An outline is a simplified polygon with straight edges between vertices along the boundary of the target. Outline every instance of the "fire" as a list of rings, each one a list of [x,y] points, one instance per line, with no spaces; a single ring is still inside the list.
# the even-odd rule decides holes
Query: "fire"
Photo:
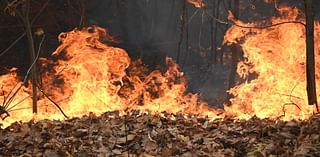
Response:
[[[248,59],[238,64],[238,72],[244,79],[255,73],[259,76],[253,80],[249,80],[245,83],[230,89],[229,92],[235,96],[231,101],[233,105],[225,108],[226,112],[237,117],[248,118],[255,115],[261,118],[278,118],[282,117],[286,120],[295,118],[304,119],[309,117],[314,112],[314,107],[307,104],[306,81],[305,31],[305,27],[301,24],[297,23],[287,23],[264,29],[246,29],[234,26],[229,30],[225,36],[225,41],[231,43],[238,43],[237,41],[243,42],[241,45],[244,55]],[[289,21],[299,21],[298,17],[299,13],[297,8],[283,7],[278,10],[284,17],[275,17],[271,20],[273,24]],[[317,90],[320,91],[320,86],[319,82],[320,76],[320,54],[319,50],[320,40],[320,26],[317,22],[315,28],[316,70]],[[253,26],[258,24],[246,24],[236,21],[238,25]],[[318,92],[318,99],[320,98]]]
[[[24,87],[23,87],[17,76],[16,70],[17,69],[14,68],[10,69],[9,73],[0,77],[1,90],[0,97],[0,102],[2,103],[0,113],[0,115],[2,120],[6,119],[3,122],[5,126],[14,122],[18,120],[28,119],[32,119],[33,115],[31,111],[31,102],[32,104],[29,94],[26,92],[20,92],[28,90]],[[17,92],[16,96],[12,100],[11,102],[10,99],[14,94],[17,90]],[[15,113],[19,113],[20,114],[15,114]]]
[[[121,87],[123,77],[126,75],[125,70],[130,65],[130,59],[127,54],[123,49],[111,47],[99,42],[107,39],[107,33],[104,29],[98,28],[92,28],[81,30],[75,30],[68,33],[62,33],[59,37],[61,44],[53,54],[54,56],[64,52],[65,60],[60,60],[54,70],[55,71],[54,75],[60,72],[59,77],[63,82],[62,93],[58,90],[61,93],[52,93],[56,99],[64,99],[58,104],[61,104],[68,115],[79,115],[88,112],[100,113],[104,111],[123,109],[123,106],[120,98],[117,94]],[[47,92],[53,92],[57,90],[51,90]],[[49,78],[44,80],[51,80]],[[64,104],[68,104],[65,107]]]
[[[153,114],[162,112],[205,115],[211,118],[217,118],[220,110],[210,108],[207,103],[200,100],[197,94],[186,93],[187,82],[179,67],[171,58],[167,58],[167,68],[163,71],[159,70],[151,71],[139,60],[132,61],[125,50],[111,46],[111,43],[115,41],[104,28],[94,27],[78,29],[66,33],[62,33],[59,37],[61,44],[53,54],[59,59],[55,61],[44,59],[40,60],[42,71],[41,87],[46,96],[39,92],[38,113],[35,117],[31,112],[31,89],[22,85],[14,69],[5,75],[0,76],[0,82],[2,86],[0,101],[8,102],[8,97],[12,97],[12,101],[3,109],[9,109],[10,116],[1,122],[6,126],[16,121],[35,119],[63,119],[64,117],[52,102],[48,100],[48,97],[56,102],[69,117],[80,116],[92,112],[99,115],[104,112],[117,110],[124,114],[127,110],[139,110]],[[255,116],[262,118],[280,118],[284,120],[297,119],[304,119],[310,117],[314,111],[314,107],[307,104],[305,69],[305,29],[302,23],[287,23],[263,29],[251,29],[234,26],[229,29],[225,36],[225,43],[240,43],[246,60],[239,62],[237,71],[239,75],[245,82],[229,90],[234,96],[231,100],[232,106],[225,106],[225,111],[223,116],[230,115],[236,118],[248,118]],[[288,7],[278,8],[283,17],[273,17],[270,23],[275,24],[287,21],[298,21],[299,11]],[[316,23],[315,29],[316,68],[317,89],[319,92],[320,66],[320,24]],[[247,24],[235,20],[236,25],[251,26],[258,25],[253,23]],[[7,115],[4,110],[0,110],[2,118]],[[17,91],[16,96],[12,96]]]
[[[138,109],[151,112],[163,112],[161,111],[173,112],[200,113],[201,106],[205,106],[198,99],[196,95],[190,94],[185,94],[186,88],[186,82],[183,76],[183,73],[179,71],[178,65],[174,63],[172,59],[167,58],[168,69],[164,73],[158,70],[150,72],[137,61],[132,63],[126,52],[122,49],[109,46],[100,41],[108,40],[107,32],[104,29],[97,27],[83,29],[61,34],[59,38],[62,43],[54,53],[56,55],[65,50],[66,60],[59,61],[55,69],[56,72],[61,71],[60,75],[64,82],[64,87],[63,92],[72,95],[60,104],[68,104],[67,107],[64,107],[69,115],[81,115],[89,112],[100,113],[107,111],[119,110],[122,111],[129,109]],[[56,93],[55,96],[60,95]]]
[[[61,59],[55,62],[42,59],[42,68],[47,69],[42,75],[42,89],[50,99],[55,100],[67,115],[71,117],[83,115],[92,112],[96,114],[100,114],[109,111],[118,110],[123,113],[127,110],[137,109],[151,113],[159,113],[164,111],[170,113],[175,113],[180,112],[188,114],[196,114],[214,116],[218,112],[208,108],[207,104],[198,99],[197,94],[186,93],[186,82],[183,72],[180,71],[178,66],[171,58],[167,58],[167,70],[162,72],[161,70],[150,71],[142,64],[140,60],[132,61],[125,50],[111,46],[107,43],[112,39],[106,30],[99,27],[90,27],[80,30],[76,29],[70,32],[60,34],[59,39],[61,44],[53,54]],[[4,122],[6,126],[16,120],[28,120],[34,117],[31,112],[31,108],[30,89],[25,88],[24,92],[20,90],[14,99],[18,100],[24,97],[29,96],[28,100],[22,102],[18,106],[26,106],[29,110],[17,110],[10,112],[12,116],[8,117]],[[59,111],[47,98],[41,95],[38,104],[39,112],[36,117],[38,119],[59,119],[64,118]],[[16,73],[1,76],[2,80],[6,80],[5,84],[5,89],[11,89],[15,83],[19,82],[16,78]]]

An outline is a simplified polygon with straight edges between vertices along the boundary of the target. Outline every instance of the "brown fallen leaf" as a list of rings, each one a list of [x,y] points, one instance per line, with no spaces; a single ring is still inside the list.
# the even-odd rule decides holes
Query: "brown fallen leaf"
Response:
[[[180,141],[186,142],[190,141],[190,137],[189,136],[179,135],[181,134],[177,135],[177,139],[182,140]]]
[[[124,137],[118,138],[117,143],[120,144],[124,144],[124,143],[132,141],[136,136],[136,135],[131,134],[129,135],[128,135]]]
[[[168,115],[159,119],[159,116],[147,114],[132,113],[127,115],[127,129],[123,127],[124,117],[119,115],[115,118],[113,113],[109,116],[105,114],[99,117],[86,117],[70,119],[65,121],[52,121],[48,120],[44,121],[21,123],[16,123],[5,129],[0,130],[0,148],[1,156],[12,156],[13,153],[17,156],[27,155],[38,156],[96,156],[100,157],[111,156],[147,156],[145,157],[154,156],[212,156],[216,157],[233,156],[313,156],[319,156],[320,152],[320,116],[316,116],[306,121],[293,121],[287,122],[264,119],[254,118],[247,120],[220,119],[211,121],[179,115]]]
[[[148,140],[144,140],[142,144],[143,147],[146,152],[151,152],[155,151],[158,147],[158,145],[154,142]]]
[[[122,153],[123,152],[119,149],[113,149],[112,152],[117,155],[121,155]]]

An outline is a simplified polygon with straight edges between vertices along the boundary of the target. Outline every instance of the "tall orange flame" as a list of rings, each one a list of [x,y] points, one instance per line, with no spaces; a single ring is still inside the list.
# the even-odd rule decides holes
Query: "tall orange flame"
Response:
[[[226,112],[239,117],[247,118],[255,115],[261,118],[278,118],[282,116],[287,120],[294,118],[298,118],[302,119],[307,118],[313,113],[314,107],[307,104],[306,83],[306,78],[305,35],[305,28],[302,24],[294,23],[287,23],[264,29],[247,29],[234,26],[227,33],[225,37],[225,42],[234,43],[241,40],[243,42],[241,46],[247,60],[240,63],[238,67],[242,67],[242,70],[238,68],[238,71],[244,78],[253,73],[259,74],[256,79],[248,81],[244,84],[232,88],[229,92],[235,96],[231,101],[233,105],[229,107],[225,107]],[[283,7],[279,9],[283,17],[279,18],[275,17],[271,20],[273,24],[289,21],[298,21],[299,10],[295,8]],[[316,23],[315,31],[316,67],[317,90],[319,91],[320,67],[320,56],[319,52],[320,34],[320,25]],[[253,26],[257,24],[245,24],[238,21],[236,23],[240,25]],[[252,66],[247,66],[251,64]]]
[[[78,116],[92,112],[98,114],[108,111],[118,110],[122,112],[132,109],[138,109],[146,112],[157,113],[165,111],[171,113],[175,113],[179,112],[214,116],[217,112],[208,108],[207,104],[199,100],[197,94],[186,93],[186,81],[178,66],[171,58],[167,58],[167,70],[163,72],[159,70],[149,71],[139,60],[132,62],[125,50],[110,46],[105,41],[109,41],[110,37],[104,28],[97,27],[91,27],[80,30],[76,29],[67,33],[62,33],[59,37],[61,44],[53,54],[53,55],[65,58],[54,63],[43,64],[43,67],[50,69],[49,65],[54,65],[53,69],[49,70],[42,75],[44,92],[52,99],[56,101],[68,116]],[[59,111],[44,96],[39,101],[39,110],[38,119],[48,118],[53,119],[59,119],[63,118]],[[30,111],[18,110],[11,113],[18,116],[11,116],[3,122],[8,124],[15,120],[30,119],[33,117]],[[14,99],[21,99],[22,95],[28,95],[22,91]],[[25,105],[30,107],[30,99],[19,105],[20,106]],[[17,82],[14,75],[9,82]],[[5,87],[9,89],[13,86],[9,84]],[[42,62],[47,63],[43,58]],[[10,76],[4,75],[3,78]]]

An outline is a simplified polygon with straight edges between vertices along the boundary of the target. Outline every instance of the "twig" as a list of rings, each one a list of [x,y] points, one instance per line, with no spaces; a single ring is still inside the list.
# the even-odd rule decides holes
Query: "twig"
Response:
[[[277,93],[280,95],[288,96],[289,97],[289,101],[292,102],[292,98],[291,100],[292,97],[295,98],[303,100],[303,98],[296,96],[294,96],[292,95],[295,89],[298,85],[300,83],[296,83],[295,85],[291,90],[290,94],[285,94]]]
[[[231,23],[228,25],[234,25],[241,28],[254,29],[264,29],[273,27],[286,24],[300,24],[304,26],[305,26],[305,23],[304,23],[300,21],[283,21],[285,22],[281,22],[269,25],[263,26],[245,26],[239,25],[235,23]]]
[[[20,35],[17,39],[8,46],[5,50],[0,53],[0,57],[4,55],[6,53],[16,44],[26,35],[26,30],[24,33]],[[33,18],[31,22],[31,26],[33,25],[36,20],[37,20],[40,15],[42,15],[42,13],[47,6],[49,4],[50,0],[47,0],[47,1],[40,10],[38,14]]]
[[[289,97],[289,101],[292,102],[293,102],[291,98],[296,98],[302,100],[303,100],[303,98],[296,96],[292,95],[294,91],[295,87],[296,88],[298,84],[299,83],[295,84],[295,86],[291,89],[290,94],[284,94],[276,92],[276,94],[279,94],[281,96],[285,96]]]
[[[285,96],[290,97],[290,102],[291,100],[291,98],[295,98],[298,99],[303,100],[303,98],[289,94],[283,94],[279,93],[277,94]]]
[[[16,110],[18,109],[11,110],[19,104],[26,100],[26,99],[30,97],[30,95],[24,98],[14,105],[7,109],[8,113],[9,112]],[[30,108],[29,106],[28,108]]]
[[[10,105],[14,98],[21,88],[22,86],[22,84],[20,84],[20,85],[17,89],[12,95],[7,102],[6,100],[4,101],[6,101],[4,105],[3,103],[4,108],[6,108]],[[19,83],[17,83],[14,87],[8,94],[8,96],[10,96],[12,92],[17,86]]]
[[[301,109],[296,103],[292,102],[288,103],[285,103],[282,107],[283,115],[285,118],[286,111],[285,110],[285,106],[287,106],[291,105],[296,106],[300,111]]]
[[[9,98],[8,102],[7,100],[6,102],[3,106],[6,110],[12,102],[14,98],[20,89],[21,89],[22,85],[13,93],[13,95]],[[11,94],[10,92],[8,96]]]
[[[285,112],[285,106],[292,105],[296,106],[300,111],[301,109],[297,104],[293,102],[291,98],[294,97],[294,98],[303,99],[301,98],[296,96],[292,96],[294,89],[297,87],[298,83],[296,84],[295,85],[291,90],[290,94],[288,95],[284,94],[280,94],[282,95],[289,96],[290,103],[285,103],[282,107],[283,115],[285,118],[285,114],[286,110]]]
[[[3,98],[3,103],[4,104],[0,105],[0,116],[2,120],[3,120],[11,115],[9,113],[10,111],[10,110],[16,106],[21,103],[29,97],[27,97],[21,100],[17,103],[8,109],[9,106],[12,102],[14,98],[17,94],[21,88],[22,87],[22,83],[18,88],[16,88],[19,83],[18,83],[9,91],[8,95],[9,99],[7,102],[7,98],[5,95],[4,90],[3,93],[4,100]],[[12,93],[15,88],[16,89],[13,93],[14,94],[10,94]],[[1,115],[5,114],[5,116],[4,117]]]
[[[31,70],[36,63],[37,60],[39,59],[41,48],[45,38],[45,35],[43,35],[38,48],[37,55],[35,59],[27,71],[27,72],[24,78],[23,83],[25,84],[27,80],[29,74]]]
[[[195,16],[196,15],[198,14],[199,10],[197,9],[190,17],[188,21],[187,20],[187,25],[189,25],[190,24],[192,20]]]
[[[15,24],[15,25],[1,26],[0,25],[0,29],[10,29],[15,28],[13,29],[22,28],[25,26],[22,24]],[[39,27],[44,26],[39,24],[37,25],[33,25],[33,27]]]
[[[9,112],[20,110],[29,109],[32,107],[22,107],[24,108],[19,108],[10,110]]]
[[[0,57],[4,55],[6,53],[16,44],[26,35],[26,32],[25,32],[22,34],[13,42],[2,52],[0,53]]]
[[[231,26],[236,26],[241,28],[252,29],[264,29],[273,27],[285,24],[300,24],[304,26],[306,26],[306,24],[300,21],[286,21],[273,24],[269,25],[261,26],[245,26],[234,23],[236,22],[230,21],[225,21],[218,18],[213,15],[209,14],[204,6],[203,8],[200,9],[207,15],[207,16],[221,24]]]
[[[64,117],[68,119],[69,118],[64,112],[60,106],[52,99],[38,86],[37,87],[42,94],[52,103],[56,106],[63,115]]]

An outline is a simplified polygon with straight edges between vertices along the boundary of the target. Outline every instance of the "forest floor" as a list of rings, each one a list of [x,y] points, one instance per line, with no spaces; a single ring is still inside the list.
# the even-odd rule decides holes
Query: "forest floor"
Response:
[[[180,114],[171,114],[163,113],[160,115],[143,114],[138,111],[131,111],[126,115],[120,116],[118,112],[109,112],[96,117],[94,114],[80,118],[75,118],[63,121],[51,120],[32,121],[23,123],[17,122],[4,129],[0,129],[0,156],[24,156],[22,157],[41,156],[59,157],[70,156],[86,157],[95,156],[101,157],[114,156],[160,156],[164,157],[175,156],[189,157],[196,156],[220,157],[227,156],[253,156],[257,157],[272,156],[320,156],[320,116],[316,116],[304,121],[291,121],[287,122],[264,119],[259,119],[255,117],[248,120],[233,120],[232,118],[216,120],[211,121],[205,117],[193,116],[187,116]]]

